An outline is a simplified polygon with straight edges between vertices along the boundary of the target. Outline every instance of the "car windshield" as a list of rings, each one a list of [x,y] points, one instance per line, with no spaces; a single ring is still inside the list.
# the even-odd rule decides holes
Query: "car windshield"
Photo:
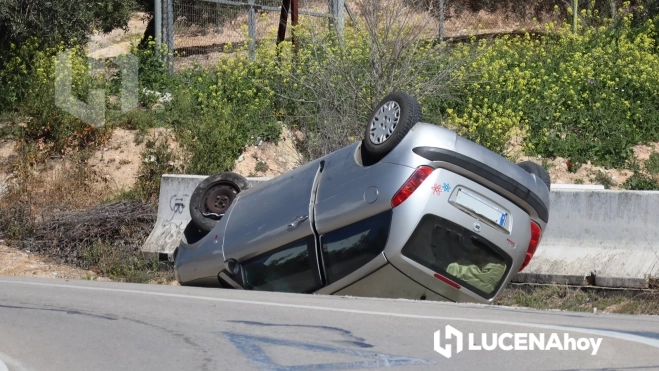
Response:
[[[469,230],[449,221],[433,215],[424,216],[410,239],[402,250],[403,255],[439,273],[447,276],[464,286],[485,297],[492,297],[502,283],[511,264],[510,258],[485,239]]]

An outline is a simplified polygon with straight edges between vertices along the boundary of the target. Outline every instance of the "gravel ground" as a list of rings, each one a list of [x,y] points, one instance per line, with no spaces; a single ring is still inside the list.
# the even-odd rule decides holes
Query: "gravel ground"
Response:
[[[55,263],[42,256],[22,250],[6,246],[4,243],[0,243],[0,276],[21,276],[49,278],[80,279],[107,280],[98,276],[94,271],[75,268],[65,265]]]

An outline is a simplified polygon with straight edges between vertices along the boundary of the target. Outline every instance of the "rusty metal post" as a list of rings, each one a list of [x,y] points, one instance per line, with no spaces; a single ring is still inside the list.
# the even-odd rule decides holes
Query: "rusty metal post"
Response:
[[[286,28],[287,27],[288,15],[291,3],[291,0],[282,0],[282,5],[280,15],[280,20],[278,29],[277,44],[278,45],[285,40]]]
[[[444,31],[445,11],[445,0],[439,0],[439,39],[441,43],[444,39]]]

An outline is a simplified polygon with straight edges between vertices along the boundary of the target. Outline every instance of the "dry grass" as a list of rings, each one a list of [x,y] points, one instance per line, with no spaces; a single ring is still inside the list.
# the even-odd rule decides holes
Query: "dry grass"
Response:
[[[512,284],[505,288],[493,304],[546,310],[553,309],[580,312],[594,312],[628,314],[659,315],[659,290],[629,290],[586,287],[577,287],[561,285],[526,285]]]
[[[174,278],[170,268],[155,261],[143,259],[139,250],[144,240],[148,235],[155,220],[155,208],[151,205],[125,202],[108,204],[102,203],[116,193],[86,163],[87,154],[78,153],[66,159],[50,161],[39,165],[31,165],[31,156],[29,151],[19,155],[13,166],[14,178],[8,191],[0,200],[0,239],[6,239],[8,244],[12,247],[38,253],[54,262],[91,270],[98,274],[112,279],[136,282],[167,282]]]

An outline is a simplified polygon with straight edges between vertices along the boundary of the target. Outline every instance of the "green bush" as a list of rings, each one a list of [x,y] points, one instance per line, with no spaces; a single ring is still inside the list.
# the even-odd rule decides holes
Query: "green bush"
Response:
[[[266,70],[262,68],[260,63],[252,61],[244,54],[240,53],[234,57],[220,60],[217,65],[206,69],[196,67],[170,74],[158,54],[150,48],[145,50],[137,49],[131,50],[140,60],[139,78],[140,103],[148,108],[159,104],[161,109],[144,111],[138,114],[134,113],[116,118],[115,125],[130,128],[142,128],[156,125],[172,127],[185,150],[189,153],[184,170],[189,173],[208,174],[230,170],[245,146],[263,140],[278,140],[281,128],[274,111],[274,93],[270,87],[270,81],[265,81]]]
[[[656,178],[652,176],[650,176],[638,171],[636,171],[633,175],[624,182],[621,186],[623,189],[632,190],[659,190],[659,184]]]
[[[38,158],[45,158],[54,153],[61,155],[72,149],[83,149],[96,144],[103,140],[109,132],[106,128],[97,128],[88,125],[55,105],[55,82],[57,78],[55,68],[55,54],[66,49],[64,44],[51,47],[45,47],[35,39],[31,39],[21,46],[12,46],[9,54],[5,56],[6,65],[0,71],[0,95],[0,111],[10,112],[15,111],[27,118],[24,125],[18,129],[19,139],[28,145],[33,145],[40,155]],[[72,92],[78,99],[86,99],[89,89],[98,87],[100,81],[88,74],[87,56],[81,47],[70,48],[72,75]]]
[[[194,69],[182,72],[177,77],[178,88],[174,93],[174,99],[171,108],[172,125],[176,130],[181,142],[191,155],[185,171],[192,173],[207,174],[230,170],[235,160],[242,152],[245,146],[263,140],[278,140],[281,128],[273,109],[273,93],[269,86],[256,83],[264,72],[258,64],[241,57],[221,61],[215,68],[210,70]]]
[[[37,38],[44,46],[53,46],[63,42],[68,46],[80,45],[86,41],[89,34],[96,28],[104,32],[109,32],[116,28],[126,27],[132,12],[136,5],[135,0],[112,0],[108,1],[82,0],[3,0],[0,4],[0,69],[2,65],[2,54],[8,49],[11,44],[20,45],[31,38]]]
[[[29,86],[35,83],[30,80],[36,60],[51,56],[65,48],[77,48],[85,43],[89,35],[94,31],[94,27],[104,32],[108,32],[116,28],[126,27],[135,6],[135,0],[113,0],[109,1],[77,0],[2,0],[0,4],[0,113],[15,109],[28,94]]]
[[[283,120],[290,126],[302,131],[305,139],[299,147],[303,155],[311,159],[319,157],[362,139],[364,128],[376,104],[387,95],[395,91],[404,91],[416,97],[424,107],[424,116],[427,120],[439,122],[439,113],[431,103],[447,99],[451,96],[452,88],[458,82],[452,74],[457,65],[465,62],[457,58],[449,59],[449,53],[443,45],[430,43],[423,37],[424,33],[430,31],[427,15],[410,12],[408,8],[399,4],[383,4],[370,0],[359,2],[360,10],[365,14],[363,22],[346,28],[342,38],[326,28],[303,23],[294,30],[298,39],[297,46],[285,41],[277,48],[264,46],[275,42],[263,43],[257,51],[257,57],[270,77],[272,87],[277,93],[277,106]],[[381,11],[376,13],[371,10],[379,7]]]
[[[591,161],[595,164],[609,166],[623,166],[632,154],[631,145],[659,139],[659,56],[657,52],[655,23],[651,20],[646,21],[642,28],[632,28],[632,16],[629,12],[616,24],[605,27],[583,29],[574,35],[567,24],[560,26],[549,25],[545,36],[504,37],[491,43],[483,42],[459,47],[456,53],[476,53],[480,56],[461,73],[478,75],[478,81],[470,84],[461,92],[466,99],[460,104],[445,109],[450,122],[458,126],[463,134],[502,153],[509,139],[516,135],[524,135],[527,152],[548,157],[563,156],[578,162]]]
[[[375,104],[388,93],[401,89],[417,97],[423,105],[425,121],[440,123],[497,152],[507,154],[513,142],[522,144],[527,154],[568,158],[577,165],[585,162],[614,167],[624,166],[632,154],[631,145],[659,139],[659,58],[656,27],[652,20],[634,23],[638,8],[622,7],[617,21],[601,20],[593,10],[582,10],[581,19],[596,19],[599,26],[583,26],[573,35],[568,24],[548,25],[543,35],[506,36],[495,40],[483,40],[450,47],[429,43],[423,38],[424,19],[407,14],[402,7],[387,8],[381,15],[368,15],[361,26],[348,26],[342,39],[325,28],[303,24],[294,30],[299,41],[295,47],[288,41],[276,47],[273,34],[258,45],[256,61],[249,60],[244,49],[237,50],[209,69],[193,68],[171,74],[153,47],[131,50],[139,58],[139,90],[142,109],[124,114],[108,103],[109,124],[139,130],[160,126],[172,127],[189,154],[185,171],[205,174],[229,170],[246,145],[263,140],[277,140],[282,122],[304,133],[303,154],[312,159],[361,139],[363,128]],[[18,110],[31,118],[22,133],[28,142],[45,143],[51,152],[60,152],[71,146],[82,148],[102,140],[109,132],[89,127],[53,105],[53,55],[67,45],[49,47],[32,39],[2,56],[5,65],[0,70],[0,111]],[[74,94],[83,99],[91,87],[104,87],[111,97],[119,92],[118,78],[104,84],[87,75],[86,55],[79,47],[74,55]]]
[[[653,152],[649,157],[645,165],[647,171],[652,175],[658,175],[659,173],[659,153],[655,152]]]

